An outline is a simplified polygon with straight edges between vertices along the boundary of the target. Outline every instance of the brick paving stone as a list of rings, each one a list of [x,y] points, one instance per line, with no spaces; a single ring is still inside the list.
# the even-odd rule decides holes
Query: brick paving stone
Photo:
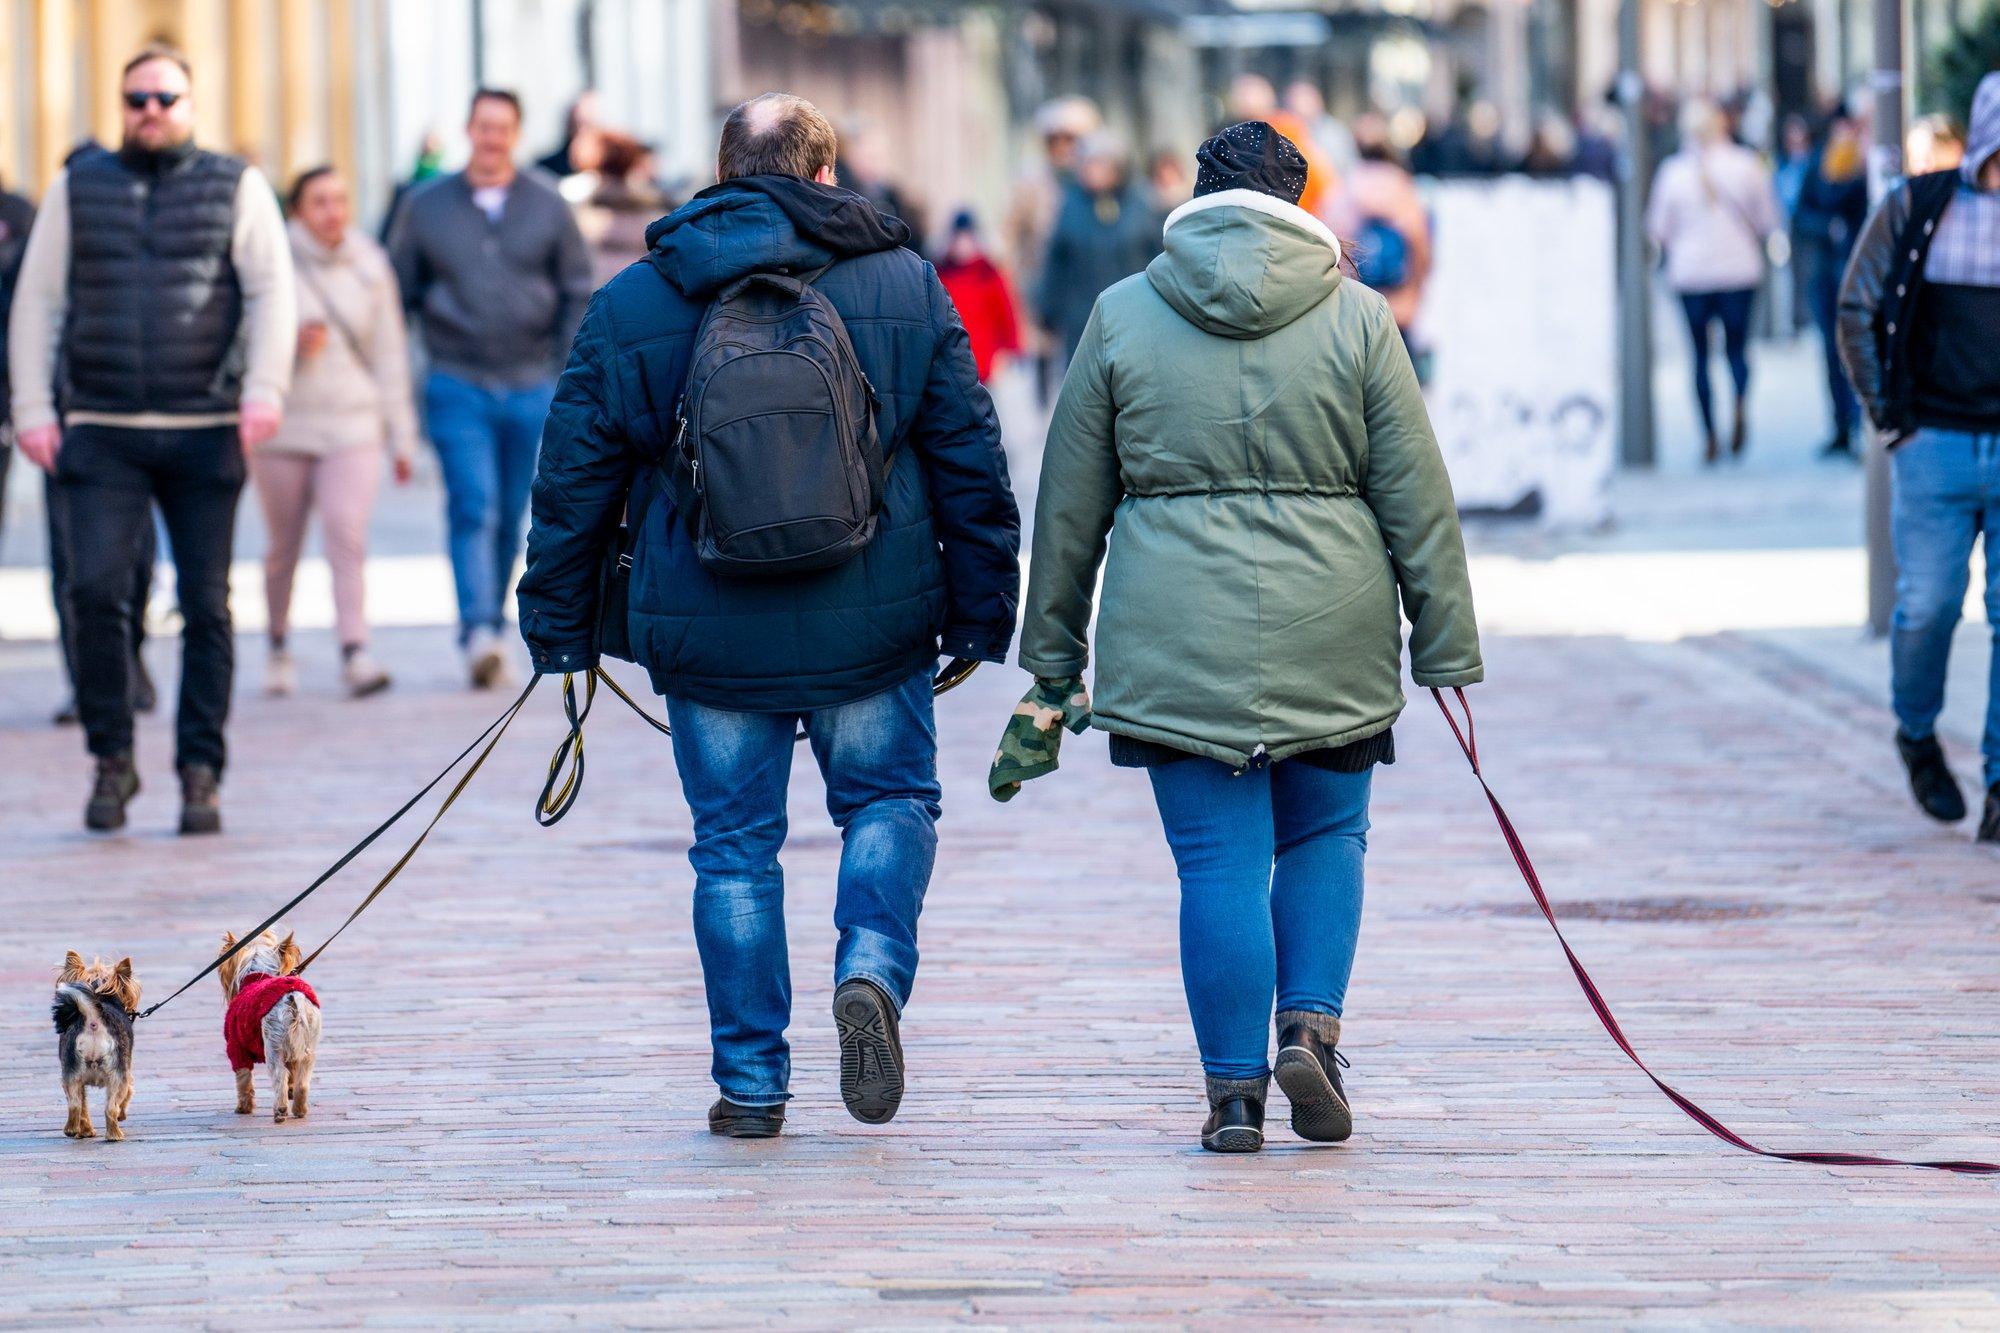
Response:
[[[591,729],[587,792],[564,825],[541,831],[528,816],[558,724],[552,692],[541,695],[405,876],[314,970],[327,1018],[312,1117],[292,1126],[234,1117],[212,980],[142,1026],[128,1142],[66,1141],[44,999],[62,950],[132,953],[153,1001],[385,815],[494,714],[500,701],[461,693],[444,634],[411,629],[382,636],[398,689],[373,701],[238,699],[223,839],[185,843],[174,836],[166,722],[141,727],[142,794],[128,835],[96,841],[76,826],[87,773],[77,736],[40,725],[56,688],[47,646],[0,646],[0,990],[0,1323],[446,1328],[1293,1322],[1852,1328],[1999,1326],[2000,1185],[1985,1180],[1769,1164],[1722,1148],[1660,1099],[1596,1028],[1427,699],[1416,697],[1376,791],[1368,908],[1347,1025],[1358,1136],[1332,1149],[1292,1141],[1279,1103],[1266,1154],[1218,1159],[1195,1148],[1201,1089],[1178,976],[1173,875],[1142,776],[1109,767],[1100,738],[1071,742],[1063,771],[1002,808],[984,797],[984,768],[1019,675],[989,668],[941,707],[946,823],[924,928],[925,963],[906,1022],[911,1091],[891,1126],[860,1127],[839,1106],[829,1004],[831,877],[838,850],[808,764],[795,777],[787,857],[796,997],[795,1094],[785,1138],[740,1144],[707,1136],[705,1015],[686,902],[688,823],[662,743],[607,700]],[[1913,814],[1889,749],[1887,713],[1792,657],[1723,635],[1665,644],[1593,637],[1494,639],[1490,683],[1473,692],[1489,772],[1531,845],[1576,945],[1655,1068],[1758,1142],[1913,1154],[2000,1155],[2000,985],[1994,965],[2000,858]],[[291,921],[309,942],[336,923],[400,846],[378,848]]]

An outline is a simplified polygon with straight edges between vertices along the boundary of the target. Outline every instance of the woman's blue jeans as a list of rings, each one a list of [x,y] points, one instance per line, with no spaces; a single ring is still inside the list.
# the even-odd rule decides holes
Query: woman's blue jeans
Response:
[[[1181,884],[1180,938],[1183,979],[1204,1071],[1219,1079],[1255,1079],[1268,1073],[1273,1008],[1340,1015],[1354,957],[1361,915],[1371,772],[1335,773],[1292,760],[1235,774],[1226,764],[1204,758],[1191,758],[1148,769]]]

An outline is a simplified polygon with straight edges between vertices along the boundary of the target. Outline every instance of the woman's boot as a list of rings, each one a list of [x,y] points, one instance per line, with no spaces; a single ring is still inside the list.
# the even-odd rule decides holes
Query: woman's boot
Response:
[[[1261,1078],[1238,1080],[1207,1078],[1206,1085],[1211,1112],[1204,1125],[1201,1140],[1203,1148],[1213,1152],[1244,1153],[1259,1151],[1263,1145],[1264,1108],[1269,1080],[1269,1075]]]
[[[1344,1061],[1337,1051],[1341,1022],[1337,1016],[1307,1011],[1282,1011],[1277,1016],[1280,1049],[1275,1065],[1275,1077],[1291,1104],[1291,1127],[1303,1138],[1324,1143],[1347,1140],[1352,1131],[1352,1116],[1339,1075],[1339,1067]]]

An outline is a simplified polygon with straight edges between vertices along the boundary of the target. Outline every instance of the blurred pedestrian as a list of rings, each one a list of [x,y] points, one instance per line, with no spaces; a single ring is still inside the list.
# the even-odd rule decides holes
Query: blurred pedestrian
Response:
[[[583,672],[598,664],[599,572],[622,512],[631,514],[629,614],[613,630],[665,696],[681,790],[693,813],[694,923],[708,1000],[718,1099],[707,1116],[713,1134],[764,1138],[780,1133],[789,1094],[791,993],[780,863],[796,732],[803,725],[843,842],[835,901],[834,1015],[839,1033],[842,1099],[857,1120],[878,1125],[894,1116],[905,1086],[899,1022],[917,970],[917,920],[934,862],[940,804],[931,695],[938,655],[1002,661],[1016,625],[1018,522],[996,421],[960,324],[932,269],[909,250],[910,230],[835,184],[836,135],[824,116],[804,99],[771,93],[733,109],[721,129],[716,184],[655,225],[651,255],[614,278],[592,305],[560,384],[535,489],[529,564],[520,588],[521,630],[539,671]],[[810,423],[759,417],[760,389],[818,366],[843,400],[876,400],[874,424],[887,470],[870,538],[842,562],[746,578],[715,574],[704,561],[695,529],[748,505],[766,535],[815,519],[827,450],[801,450]],[[828,358],[751,382],[701,379],[701,414],[681,419],[695,450],[723,449],[730,422],[757,419],[770,462],[755,470],[706,469],[696,490],[684,456],[662,468],[681,439],[658,409],[689,392],[698,332],[718,295],[749,276],[816,272],[811,292],[837,311],[858,374],[826,369]],[[781,287],[757,289],[778,309],[794,309]],[[738,362],[782,359],[764,342]]]
[[[1059,339],[1065,359],[1073,353],[1098,294],[1117,281],[1142,269],[1160,250],[1158,221],[1143,191],[1131,179],[1129,155],[1123,142],[1101,131],[1079,144],[1076,177],[1066,190],[1040,270],[1040,284],[1035,303],[1042,324]]]
[[[889,146],[880,132],[869,126],[854,126],[842,135],[840,156],[837,171],[843,187],[867,200],[882,216],[901,221],[911,228],[913,235],[922,236],[924,232],[922,213],[913,200],[891,179]]]
[[[1309,1140],[1345,1140],[1353,1119],[1339,1078],[1341,1019],[1360,926],[1372,767],[1394,760],[1393,724],[1403,704],[1400,615],[1408,613],[1415,683],[1448,688],[1479,682],[1483,671],[1463,546],[1451,487],[1410,362],[1383,298],[1341,275],[1339,242],[1321,221],[1297,206],[1307,172],[1303,156],[1262,123],[1234,126],[1201,147],[1195,197],[1169,219],[1164,256],[1100,297],[1062,390],[1044,452],[1020,664],[1038,679],[1020,711],[1029,727],[1073,716],[1111,734],[1113,764],[1146,769],[1179,874],[1181,967],[1211,1108],[1200,1141],[1215,1152],[1261,1148],[1275,1004],[1278,1082],[1290,1100],[1292,1128]],[[1092,613],[1106,536],[1093,701],[1083,697]]]
[[[1832,435],[1821,451],[1823,457],[1856,458],[1853,440],[1859,407],[1839,359],[1837,325],[1838,290],[1851,252],[1867,217],[1868,203],[1865,151],[1859,122],[1842,107],[1833,114],[1801,184],[1791,228],[1797,245],[1803,248],[1808,278],[1808,305],[1822,340],[1825,376],[1831,404]]]
[[[1187,172],[1182,154],[1169,150],[1158,150],[1152,156],[1147,167],[1147,179],[1152,205],[1162,222],[1170,212],[1191,197],[1192,181]]]
[[[939,278],[965,326],[980,381],[989,385],[1006,360],[1022,347],[1015,298],[1006,275],[981,246],[976,218],[967,210],[955,215],[945,252],[937,266]]]
[[[1773,172],[1773,185],[1782,220],[1790,240],[1786,273],[1790,309],[1786,314],[1793,333],[1805,327],[1811,318],[1811,255],[1798,230],[1799,208],[1806,180],[1814,165],[1817,150],[1810,124],[1803,115],[1791,114],[1782,120]]]
[[[149,46],[128,62],[120,78],[124,140],[117,153],[93,149],[76,156],[50,185],[22,262],[9,341],[15,419],[23,452],[55,476],[65,518],[79,709],[97,771],[84,822],[95,831],[120,828],[139,781],[133,758],[133,585],[136,554],[149,539],[156,502],[168,526],[184,628],[176,759],[182,788],[182,834],[220,830],[219,789],[234,665],[228,575],[246,457],[279,429],[297,332],[292,267],[282,219],[269,183],[241,160],[197,149],[189,66],[172,48]],[[60,366],[62,419],[55,404]]]
[[[564,356],[593,290],[590,257],[571,211],[545,173],[519,171],[515,160],[521,132],[521,104],[512,92],[482,87],[472,97],[467,128],[473,151],[466,169],[419,186],[409,197],[388,244],[404,303],[422,332],[430,368],[424,389],[427,427],[440,462],[446,493],[446,516],[458,607],[459,639],[471,685],[484,690],[512,678],[500,635],[541,435]]]
[[[1892,529],[1898,584],[1891,636],[1892,701],[1899,725],[1896,741],[1918,803],[1930,816],[1946,822],[1965,818],[1966,804],[1936,736],[1952,644],[1969,583],[1972,546],[1984,534],[1985,612],[1992,634],[1983,752],[1986,795],[1978,840],[2000,844],[2000,521],[2000,317],[2000,71],[1980,81],[1968,122],[1967,151],[1959,168],[1906,179],[1891,190],[1869,219],[1849,266],[1839,299],[1840,353],[1869,416],[1888,449],[1894,479]]]
[[[1321,149],[1305,119],[1281,106],[1271,81],[1256,73],[1243,73],[1232,80],[1227,97],[1227,113],[1231,123],[1266,122],[1292,142],[1307,162],[1308,178],[1299,206],[1326,222],[1344,186],[1337,163]]]
[[[32,202],[18,194],[0,188],[0,348],[4,346],[15,286],[35,212]],[[4,541],[7,487],[13,448],[13,436],[8,387],[4,357],[0,357],[0,542]]]
[[[1956,169],[1962,164],[1966,148],[1964,132],[1949,115],[1939,113],[1922,117],[1913,123],[1908,133],[1905,165],[1907,173],[1912,176]]]
[[[584,169],[573,160],[572,151],[579,137],[601,128],[599,95],[592,89],[584,89],[570,105],[565,115],[563,140],[556,148],[536,161],[536,166],[559,180]]]
[[[652,148],[629,134],[602,129],[595,132],[593,169],[585,176],[574,176],[563,183],[563,193],[571,200],[577,221],[591,253],[593,285],[600,285],[649,252],[645,234],[652,223],[667,211],[667,199],[656,180],[656,164]]]
[[[1748,343],[1754,295],[1763,278],[1767,241],[1780,225],[1770,175],[1754,153],[1730,141],[1727,123],[1712,102],[1691,101],[1683,116],[1683,147],[1660,166],[1648,212],[1648,233],[1666,253],[1666,281],[1679,297],[1691,337],[1693,387],[1705,435],[1704,461],[1713,464],[1722,456],[1709,373],[1710,328],[1720,323],[1736,399],[1728,452],[1739,457],[1747,448],[1747,406],[1750,378]]]
[[[1101,128],[1102,119],[1094,103],[1083,97],[1066,97],[1046,103],[1037,110],[1035,123],[1043,149],[1042,161],[1031,166],[1015,184],[1003,223],[1003,259],[1010,263],[1022,293],[1037,294],[1042,288],[1042,270],[1057,215],[1074,179],[1078,143]],[[1025,341],[1034,363],[1038,404],[1045,406],[1051,400],[1057,372],[1057,337],[1040,323],[1040,313],[1031,303]]]
[[[1382,117],[1371,112],[1355,122],[1360,159],[1353,174],[1349,196],[1356,223],[1354,266],[1359,279],[1383,295],[1406,345],[1410,344],[1432,262],[1432,240],[1429,215],[1411,174],[1396,158]]]
[[[1323,91],[1318,84],[1306,79],[1295,79],[1288,84],[1284,93],[1283,109],[1292,117],[1330,168],[1336,182],[1342,182],[1360,159],[1355,137],[1346,124],[1329,112]]]
[[[1565,179],[1575,174],[1576,141],[1574,131],[1568,119],[1552,111],[1546,111],[1537,118],[1525,152],[1516,167],[1518,173],[1536,179]]]
[[[1614,184],[1618,177],[1622,126],[1620,114],[1609,105],[1579,110],[1573,120],[1575,147],[1573,166],[1575,173]]]
[[[335,169],[323,165],[299,174],[288,193],[289,237],[298,284],[299,329],[293,379],[284,421],[277,434],[251,456],[251,468],[269,533],[264,566],[269,648],[266,691],[284,697],[297,690],[297,668],[287,637],[294,576],[310,517],[317,509],[332,579],[343,687],[351,697],[364,697],[388,688],[391,678],[370,654],[364,592],[367,532],[387,452],[399,484],[412,475],[417,436],[401,301],[386,255],[376,243],[353,228],[349,186]]]
[[[425,182],[443,174],[443,138],[435,129],[427,129],[420,138],[418,150],[409,175],[396,183],[384,212],[378,234],[380,241],[386,243],[410,191]]]

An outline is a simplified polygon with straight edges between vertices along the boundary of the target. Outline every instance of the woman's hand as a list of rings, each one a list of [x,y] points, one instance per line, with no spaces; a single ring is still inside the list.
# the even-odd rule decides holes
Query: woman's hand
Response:
[[[1057,770],[1063,729],[1080,734],[1088,725],[1091,717],[1089,698],[1081,677],[1055,679],[1038,678],[1010,716],[989,774],[989,793],[1003,803],[1018,793],[1023,782]]]
[[[297,338],[297,359],[308,360],[321,352],[327,343],[328,333],[327,325],[322,321],[308,321],[299,326]]]
[[[414,476],[414,468],[412,460],[406,455],[396,455],[392,462],[392,472],[395,482],[399,485],[408,485]]]

